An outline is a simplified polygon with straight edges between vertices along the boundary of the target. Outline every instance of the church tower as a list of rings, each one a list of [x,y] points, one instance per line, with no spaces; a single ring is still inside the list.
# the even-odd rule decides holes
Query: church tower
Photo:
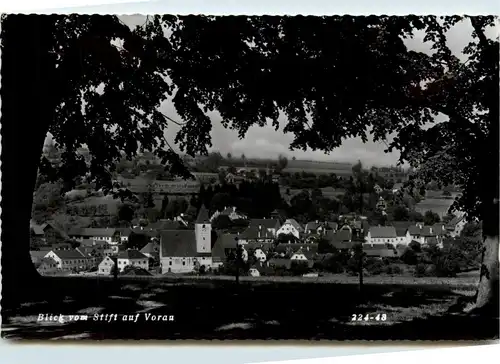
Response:
[[[202,205],[198,214],[195,224],[195,229],[196,245],[197,253],[211,253],[211,224],[208,212],[206,208]]]

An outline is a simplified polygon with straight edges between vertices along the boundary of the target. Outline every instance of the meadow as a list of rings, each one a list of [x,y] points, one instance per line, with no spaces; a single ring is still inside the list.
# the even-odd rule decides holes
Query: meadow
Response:
[[[361,292],[357,284],[347,283],[320,284],[313,282],[260,281],[243,279],[238,286],[231,280],[156,279],[144,280],[121,278],[117,280],[85,277],[44,277],[38,293],[20,305],[5,305],[2,314],[2,337],[9,339],[60,339],[101,340],[124,339],[230,339],[257,340],[280,339],[315,340],[465,340],[491,339],[498,336],[498,320],[462,312],[472,303],[475,288],[471,285],[455,286],[434,283],[412,284],[380,284],[366,283]],[[87,314],[91,319],[95,314],[142,315],[137,322],[121,321],[73,321],[57,322],[37,321],[39,313],[68,315]],[[145,313],[175,318],[170,321],[145,321]],[[375,318],[385,316],[385,320]],[[363,318],[353,321],[353,317]]]

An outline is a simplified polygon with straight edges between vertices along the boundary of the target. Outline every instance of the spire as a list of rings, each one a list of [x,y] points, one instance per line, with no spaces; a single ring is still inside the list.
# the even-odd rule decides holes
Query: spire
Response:
[[[196,223],[209,223],[209,216],[208,211],[204,205],[202,205],[199,211],[197,218]]]

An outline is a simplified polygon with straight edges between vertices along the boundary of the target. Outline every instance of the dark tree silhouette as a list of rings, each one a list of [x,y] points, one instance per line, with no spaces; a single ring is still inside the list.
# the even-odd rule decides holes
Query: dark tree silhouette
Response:
[[[32,285],[39,277],[29,258],[29,230],[24,228],[29,218],[38,166],[45,136],[50,130],[61,153],[61,167],[55,172],[71,187],[75,176],[89,173],[96,187],[112,193],[111,175],[122,152],[131,159],[139,149],[154,152],[171,173],[191,177],[180,157],[168,146],[163,133],[170,123],[182,124],[175,140],[181,150],[191,155],[206,154],[210,141],[211,120],[205,111],[219,111],[224,125],[232,125],[242,138],[251,125],[264,125],[268,118],[277,127],[279,111],[285,112],[288,122],[284,130],[294,136],[291,147],[331,152],[347,137],[360,137],[366,141],[369,129],[376,141],[384,140],[387,134],[397,134],[388,148],[401,150],[401,160],[408,161],[428,178],[453,183],[465,190],[457,205],[484,222],[485,251],[477,305],[482,308],[498,297],[498,40],[487,39],[485,29],[494,25],[494,17],[445,17],[440,21],[435,17],[263,17],[161,16],[149,17],[143,26],[131,30],[115,16],[57,15],[40,16],[8,15],[2,17],[2,176],[3,206],[17,206],[18,214],[3,213],[2,245],[3,297],[20,297],[15,287]],[[445,31],[459,21],[469,22],[474,30],[471,43],[464,52],[469,59],[462,63],[447,47]],[[433,55],[408,50],[402,40],[415,30],[423,30],[436,51]],[[172,100],[182,123],[162,114],[157,107],[168,98]],[[16,174],[15,156],[23,155],[27,176],[21,179],[10,178]],[[84,143],[88,146],[92,159],[89,166],[75,151]],[[431,128],[421,128],[440,112],[449,119]],[[290,69],[301,69],[290,83]],[[361,60],[364,65],[352,73],[352,66]],[[164,36],[163,26],[169,31],[169,37]]]
[[[124,205],[122,206],[121,206],[118,212],[118,219],[121,221],[125,221],[130,223],[134,217],[134,212],[133,208],[129,205]]]

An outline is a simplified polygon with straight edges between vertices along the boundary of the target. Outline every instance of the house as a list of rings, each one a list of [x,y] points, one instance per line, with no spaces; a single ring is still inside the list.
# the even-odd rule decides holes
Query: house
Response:
[[[277,236],[277,232],[279,229],[281,225],[279,219],[275,218],[268,219],[264,218],[265,219],[251,219],[249,223],[249,227],[261,227],[269,232],[275,237]]]
[[[304,255],[307,259],[311,259],[317,255],[318,249],[318,244],[308,244],[297,243],[293,244],[278,244],[275,249],[275,251],[278,255],[282,257],[286,257],[290,258],[299,251],[301,255]]]
[[[395,228],[397,237],[397,244],[395,245],[405,245],[407,246],[412,240],[411,241],[411,236],[409,232],[409,228],[415,223],[408,221],[394,221],[390,224]]]
[[[270,232],[261,225],[257,227],[249,227],[240,234],[239,235],[239,241],[241,244],[256,243],[254,242],[263,243],[272,243],[275,238],[274,234]]]
[[[131,234],[146,235],[149,239],[151,241],[159,238],[160,234],[158,230],[150,228],[151,227],[144,228],[146,227],[135,227],[137,228],[133,228]],[[176,225],[178,230],[180,227],[180,225]],[[166,230],[168,229],[163,229]]]
[[[111,275],[113,272],[113,267],[117,265],[117,258],[115,257],[107,256],[99,263],[98,267],[97,274],[102,275]]]
[[[396,230],[393,226],[371,226],[365,239],[366,243],[367,243],[372,245],[376,243],[386,243],[391,244],[395,246],[398,242],[398,238]]]
[[[61,232],[51,224],[49,223],[45,223],[40,225],[33,222],[31,222],[30,225],[31,231],[34,236],[42,240],[42,241],[50,243],[55,242],[57,235],[61,236]]]
[[[324,237],[328,240],[336,240],[342,242],[351,242],[352,240],[352,235],[350,230],[346,229],[340,229],[342,230],[334,231],[329,231]]]
[[[251,268],[255,270],[259,273],[254,275],[256,276],[271,275],[274,273],[274,270],[270,267],[269,262],[261,262],[257,261],[259,262],[254,263]]]
[[[117,228],[116,231],[120,233],[120,239],[122,243],[126,243],[128,241],[129,237],[132,232],[133,231],[129,228]]]
[[[83,239],[85,240],[80,241],[80,247],[91,247],[98,250],[102,251],[106,249],[110,248],[110,243],[109,245],[107,241],[103,240]]]
[[[148,257],[137,250],[133,249],[128,250],[119,252],[117,256],[117,263],[119,271],[122,272],[126,266],[134,266],[148,270],[149,268],[149,261]]]
[[[448,223],[447,223],[445,227],[448,234],[452,237],[459,237],[463,229],[467,222],[465,218],[465,214],[461,214],[458,216],[453,217]]]
[[[256,268],[255,267],[251,267],[248,272],[249,275],[255,277],[261,276],[260,275],[260,271]]]
[[[210,218],[211,223],[213,220],[219,216],[228,216],[231,221],[236,220],[242,219],[246,219],[245,215],[236,211],[236,207],[226,207],[221,211],[216,211]]]
[[[298,239],[300,239],[300,236],[304,231],[303,227],[294,219],[287,219],[282,226],[278,229],[277,234],[278,237],[281,234],[290,234],[294,236]]]
[[[121,241],[120,232],[119,230],[112,228],[74,228],[69,231],[68,235],[73,239],[79,241],[86,239],[97,240],[101,240],[105,241],[109,244],[118,244],[119,241]]]
[[[367,257],[378,258],[394,258],[398,257],[398,253],[394,246],[390,245],[383,244],[377,243],[379,244],[363,244],[363,251]]]
[[[45,256],[45,258],[52,258],[57,264],[57,268],[61,270],[84,270],[88,269],[88,263],[86,257],[76,249],[69,250],[52,250],[48,252]]]
[[[38,272],[42,275],[52,275],[58,272],[57,262],[54,259],[50,258],[42,258],[35,266]]]
[[[72,245],[69,243],[55,243],[51,245],[51,246],[53,250],[68,250],[72,249]]]
[[[254,253],[253,253],[256,259],[261,262],[265,262],[267,258],[266,254],[264,252],[261,248],[258,248],[254,250]]]
[[[41,250],[39,251],[30,251],[31,261],[36,267],[47,254],[49,252],[46,250]]]
[[[206,269],[213,268],[214,266],[212,258],[212,243],[211,245],[212,233],[211,224],[206,207],[202,206],[197,217],[194,230],[165,230],[161,232],[160,245],[160,260],[163,274],[168,272],[177,273],[185,273],[193,271],[197,262],[200,266],[204,265]],[[217,262],[217,266],[222,263]]]
[[[376,209],[380,211],[385,211],[387,208],[387,204],[385,200],[384,200],[382,196],[380,196],[379,200],[376,205]]]
[[[416,241],[423,245],[436,244],[442,248],[443,239],[446,235],[446,230],[444,224],[441,223],[435,224],[432,226],[426,226],[421,223],[417,223],[417,224],[410,226],[408,230],[411,239]]]
[[[100,261],[101,261],[104,256],[104,251],[101,247],[95,246],[88,247],[82,246],[79,247],[75,249],[82,254],[87,260],[87,267],[90,268],[96,267]]]
[[[292,255],[290,258],[290,260],[295,261],[306,261],[308,260],[304,253],[303,252],[301,247],[299,250],[292,254]]]
[[[312,221],[307,223],[303,231],[307,234],[318,234],[320,235],[326,233],[327,230],[332,231],[336,231],[338,228],[338,224],[335,222],[324,221],[315,220],[317,221]]]
[[[349,231],[347,230],[339,230],[341,231],[334,232],[330,232],[325,235],[325,239],[328,241],[331,246],[339,250],[351,250],[354,244],[351,240],[351,235]]]

